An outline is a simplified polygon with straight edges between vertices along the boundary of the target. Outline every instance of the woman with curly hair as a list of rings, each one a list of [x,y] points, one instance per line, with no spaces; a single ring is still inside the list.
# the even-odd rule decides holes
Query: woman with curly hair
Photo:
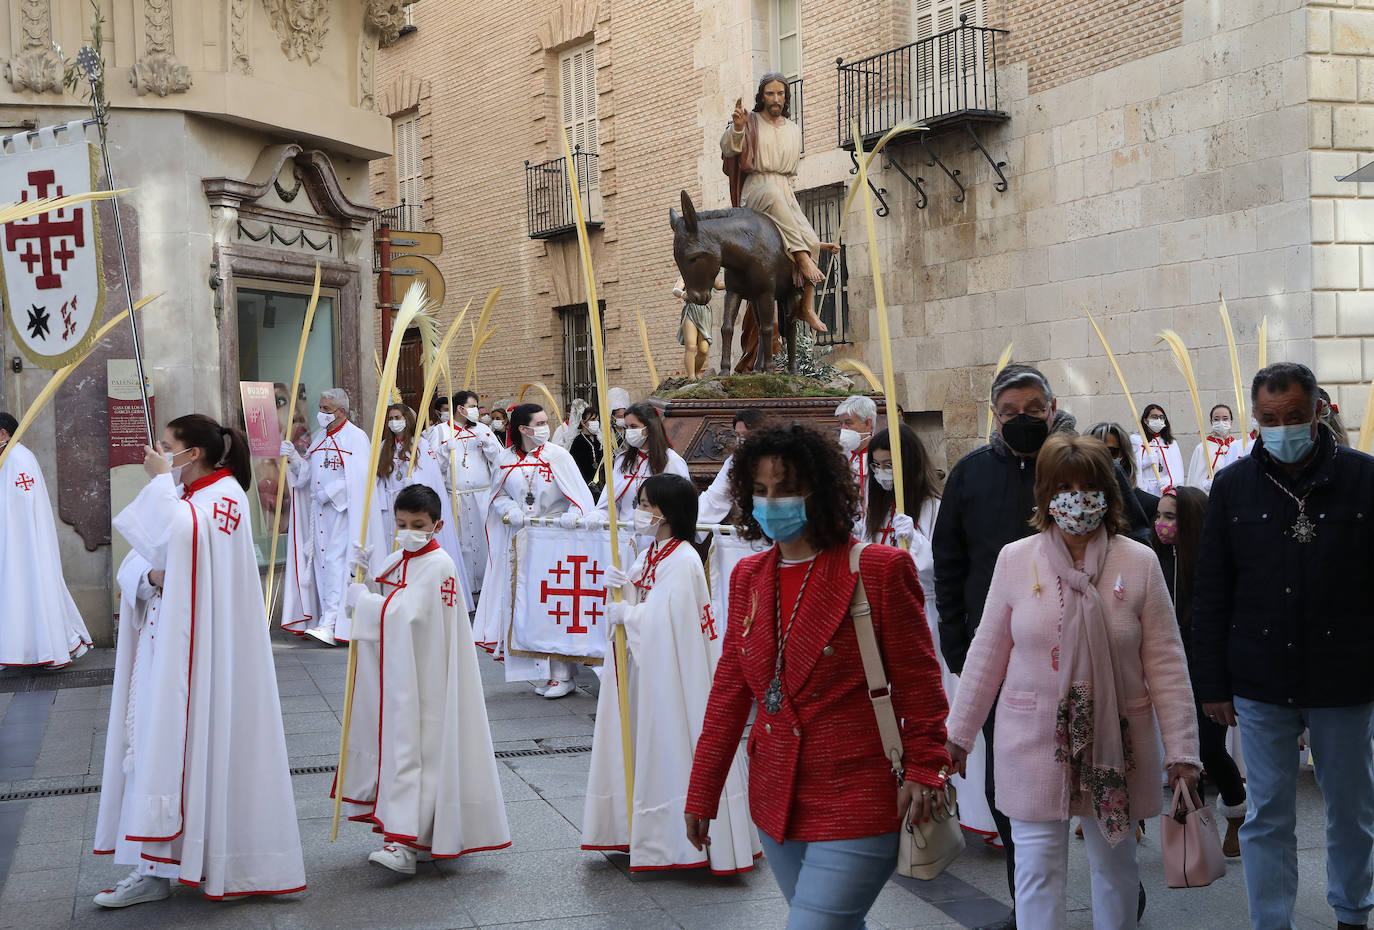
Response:
[[[843,455],[830,438],[802,425],[754,431],[736,454],[730,479],[747,540],[771,539],[772,548],[742,560],[731,577],[728,624],[695,755],[685,811],[688,839],[698,850],[704,847],[745,723],[756,704],[758,712],[749,741],[749,804],[771,867],[791,908],[790,926],[858,927],[895,867],[902,818],[915,800],[916,818],[925,818],[942,800],[949,759],[944,745],[946,704],[915,566],[907,553],[880,545],[861,548],[859,567],[897,718],[902,719],[902,779],[894,778],[871,703],[850,608],[858,578],[851,570],[852,530],[859,511],[859,492]]]

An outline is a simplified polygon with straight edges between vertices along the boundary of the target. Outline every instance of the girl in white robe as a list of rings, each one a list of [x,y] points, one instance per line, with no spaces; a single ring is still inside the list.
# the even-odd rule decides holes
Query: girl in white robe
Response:
[[[208,898],[294,893],[306,884],[266,613],[245,492],[252,479],[246,436],[199,414],[173,419],[162,436],[162,454],[149,447],[143,466],[153,480],[112,522],[133,548],[119,571],[121,601],[118,644],[94,852],[113,855],[117,863],[136,866],[133,874],[94,899],[102,907],[120,907],[168,897],[171,882],[200,887]]]
[[[370,823],[386,842],[368,861],[403,874],[414,874],[417,858],[440,859],[509,846],[510,839],[470,627],[463,612],[456,565],[438,543],[436,534],[442,527],[440,494],[425,485],[409,485],[397,495],[393,514],[402,548],[388,555],[375,579],[380,594],[359,583],[351,586],[347,598],[353,613],[353,631],[358,655],[348,754],[342,793],[350,820]]]
[[[1144,410],[1140,419],[1142,432],[1130,435],[1137,463],[1137,487],[1157,497],[1169,489],[1187,482],[1181,450],[1173,435],[1169,419],[1162,407],[1157,404],[1150,404]]]
[[[660,415],[651,405],[642,403],[630,406],[625,413],[625,445],[612,472],[617,514],[628,513],[633,509],[637,494],[645,480],[654,475],[668,473],[691,479],[687,465],[678,453],[669,447]],[[608,510],[612,485],[608,484],[602,491],[596,507],[604,515]],[[637,551],[645,550],[653,539],[652,535],[637,539]]]
[[[711,844],[702,852],[690,845],[683,827],[688,779],[723,638],[723,624],[713,615],[704,570],[691,541],[695,534],[698,495],[691,480],[673,474],[651,477],[641,487],[634,516],[636,529],[653,539],[628,572],[608,570],[608,584],[622,586],[625,600],[609,606],[607,632],[622,624],[627,634],[628,670],[618,670],[609,643],[599,696],[583,822],[583,849],[627,852],[631,872],[706,867],[716,874],[733,874],[753,869],[762,848],[747,805],[747,761],[739,748],[725,786],[718,816],[710,825]],[[617,679],[627,672],[629,685],[634,770],[634,821],[627,830],[627,809]]]
[[[486,570],[488,548],[484,524],[494,472],[503,451],[502,442],[489,427],[480,422],[478,398],[473,391],[455,393],[455,415],[448,424],[439,424],[447,430],[443,445],[430,444],[441,460],[447,462],[447,476],[452,493],[450,498],[455,520],[451,527],[459,541],[462,562],[474,594],[481,591]]]
[[[949,670],[939,649],[939,615],[935,597],[932,538],[940,503],[939,491],[933,465],[918,435],[905,425],[901,426],[904,514],[895,514],[894,477],[890,435],[887,429],[878,432],[869,442],[866,454],[868,461],[867,496],[870,506],[865,522],[864,541],[897,547],[903,540],[915,563],[925,599],[925,614],[942,672],[943,687],[951,707],[959,685],[959,677]],[[984,790],[986,762],[983,737],[979,732],[965,776],[952,775],[950,779],[957,789],[960,822],[964,829],[980,834],[991,846],[998,843],[998,834]]]
[[[1188,473],[1188,484],[1209,493],[1217,472],[1238,460],[1244,455],[1243,442],[1233,435],[1233,413],[1226,404],[1218,404],[1210,411],[1210,429],[1205,441],[1196,448],[1191,460]],[[1211,465],[1211,472],[1208,471],[1208,458]]]

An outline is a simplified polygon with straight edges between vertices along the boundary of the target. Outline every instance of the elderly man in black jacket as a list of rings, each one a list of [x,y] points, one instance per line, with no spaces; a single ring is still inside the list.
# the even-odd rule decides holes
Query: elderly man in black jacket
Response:
[[[1320,402],[1315,377],[1306,366],[1282,362],[1259,371],[1252,384],[1252,403],[1261,434],[1250,455],[1217,473],[1204,523],[1192,610],[1192,670],[1196,695],[1210,718],[1240,728],[1246,763],[1250,810],[1240,836],[1252,925],[1257,930],[1292,926],[1298,881],[1296,854],[1297,740],[1309,728],[1316,775],[1326,806],[1328,899],[1343,930],[1366,927],[1374,896],[1374,673],[1374,458],[1338,445],[1329,429],[1319,423]]]
[[[1003,545],[1034,534],[1030,521],[1034,507],[1035,459],[1049,433],[1074,430],[1075,418],[1060,410],[1045,375],[1032,366],[1013,364],[1005,367],[993,383],[990,400],[997,427],[989,443],[964,456],[951,470],[944,489],[932,541],[941,651],[951,671],[961,674],[966,655],[980,621],[997,557]],[[1007,855],[1008,885],[1014,896],[1014,848],[1008,819],[996,807],[994,791],[994,712],[983,727],[986,753],[985,791]],[[1132,536],[1142,541],[1148,540],[1149,524],[1120,465],[1116,473]],[[1016,930],[1015,911],[1006,918],[979,930]]]

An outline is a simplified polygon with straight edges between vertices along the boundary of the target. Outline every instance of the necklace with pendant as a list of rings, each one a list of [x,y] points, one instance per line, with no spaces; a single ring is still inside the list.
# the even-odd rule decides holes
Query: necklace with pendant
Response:
[[[803,600],[805,591],[816,563],[814,556],[803,579],[789,619],[784,629],[781,611],[781,565],[775,580],[775,616],[776,648],[774,673],[763,698],[763,709],[770,714],[775,714],[781,709],[783,697],[782,678],[785,647]]]
[[[1266,476],[1286,495],[1296,503],[1298,508],[1298,516],[1286,533],[1301,544],[1309,543],[1315,540],[1317,533],[1317,526],[1305,513],[1306,494],[1300,499],[1274,477],[1266,472]]]

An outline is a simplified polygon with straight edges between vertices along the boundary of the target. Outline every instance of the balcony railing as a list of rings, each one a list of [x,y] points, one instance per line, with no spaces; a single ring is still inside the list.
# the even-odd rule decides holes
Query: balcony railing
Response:
[[[848,63],[837,58],[838,88],[839,145],[844,148],[854,148],[852,125],[857,122],[861,137],[867,144],[905,120],[916,120],[927,127],[963,119],[1006,120],[1007,114],[999,110],[996,65],[996,40],[1005,30],[968,25],[964,15],[959,26],[916,42]]]
[[[403,231],[419,231],[423,230],[422,209],[421,204],[407,204],[403,198],[400,205],[378,211],[376,222],[378,227],[385,225],[394,230]]]
[[[801,132],[802,143],[801,150],[804,154],[805,146],[805,128],[803,115],[804,95],[803,79],[799,77],[788,82],[791,118],[796,122]]]
[[[576,231],[576,222],[571,190],[568,182],[565,159],[561,157],[537,164],[525,162],[528,234],[531,239],[548,239]],[[589,228],[600,228],[603,224],[601,217],[598,158],[597,154],[584,152],[578,147],[573,154],[579,192],[583,206],[586,223]]]

